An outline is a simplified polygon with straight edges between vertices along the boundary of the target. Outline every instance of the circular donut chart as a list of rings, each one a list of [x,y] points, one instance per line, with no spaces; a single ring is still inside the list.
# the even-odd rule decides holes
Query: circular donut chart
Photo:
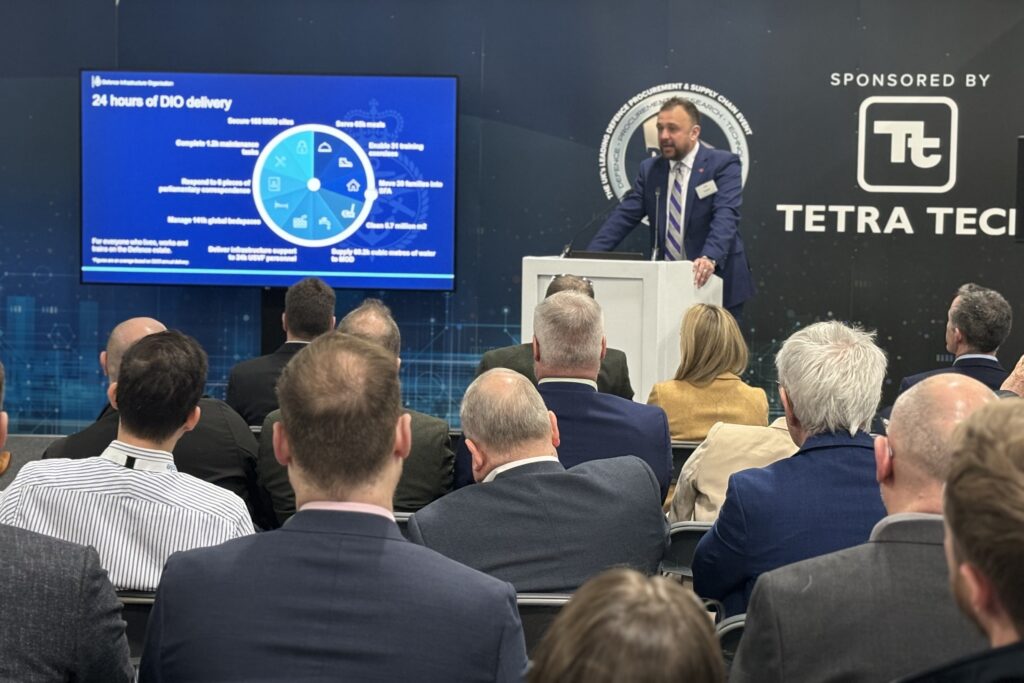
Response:
[[[252,183],[254,200],[261,218],[276,234],[291,243],[302,246],[328,246],[348,238],[363,225],[378,195],[373,170],[366,152],[352,137],[341,131],[321,124],[302,124],[281,132],[265,145],[255,164]]]

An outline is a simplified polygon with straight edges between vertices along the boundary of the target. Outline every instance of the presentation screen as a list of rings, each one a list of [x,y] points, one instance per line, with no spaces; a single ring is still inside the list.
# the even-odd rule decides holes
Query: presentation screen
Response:
[[[412,77],[166,73],[83,71],[81,75],[81,216],[82,282],[90,283],[175,284],[287,286],[304,276],[318,276],[336,288],[452,289],[454,281],[455,180],[457,82],[454,77]]]

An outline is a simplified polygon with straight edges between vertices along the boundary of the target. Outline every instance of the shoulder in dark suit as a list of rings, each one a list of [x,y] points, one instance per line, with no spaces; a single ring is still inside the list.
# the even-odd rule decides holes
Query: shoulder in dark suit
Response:
[[[900,683],[1017,683],[1024,679],[1024,640],[963,658],[920,674],[901,679]]]
[[[986,649],[987,643],[951,600],[943,544],[943,523],[940,515],[893,515],[880,521],[866,544],[792,564],[763,574],[756,583],[748,609],[745,630],[730,676],[731,683],[840,680],[857,681],[888,681],[929,667],[953,657]]]
[[[121,606],[94,549],[5,525],[0,525],[0,668],[0,679],[7,681],[78,681],[102,683],[132,680],[134,675],[121,614]]]
[[[223,401],[203,396],[200,400],[200,419],[195,428],[180,439],[173,450],[175,464],[178,470],[231,491],[244,500],[256,524],[264,527],[264,515],[256,488],[256,459],[258,444],[245,422]],[[112,409],[104,412],[99,420],[83,430],[51,444],[44,453],[43,458],[64,458],[77,459],[98,456],[117,438],[118,412]]]
[[[548,460],[521,465],[498,474],[493,481],[460,489],[416,512],[409,521],[410,538],[457,561],[514,584],[519,592],[572,592],[592,576],[612,566],[627,565],[648,574],[655,572],[664,552],[668,530],[657,483],[649,467],[637,458],[626,457],[589,462],[567,471],[559,462]]]
[[[673,467],[670,434],[666,413],[660,407],[641,404],[594,391],[592,387],[577,382],[557,381],[544,381],[537,388],[549,410],[555,413],[558,423],[560,442],[557,456],[567,469],[583,462],[626,455],[634,455],[645,461],[656,475],[663,499],[668,491]]]
[[[762,468],[742,471],[730,476],[724,503],[716,522],[698,545],[693,563],[694,589],[700,596],[721,601],[729,615],[745,612],[750,595],[758,576],[775,568],[863,543],[868,540],[873,527],[886,514],[875,477],[875,463],[872,437],[861,431],[854,436],[841,432],[811,436],[795,455]]]
[[[411,410],[405,410],[411,415],[412,449],[403,466],[402,474],[393,497],[393,509],[404,512],[414,512],[452,490],[454,465],[454,454],[452,450],[448,424],[444,420]],[[287,470],[278,463],[274,455],[272,439],[273,425],[281,419],[279,409],[268,414],[261,431],[257,469],[260,485],[269,493],[278,524],[282,524],[295,513],[294,492],[288,479]]]
[[[526,665],[525,647],[513,587],[406,541],[392,521],[372,514],[318,510],[298,512],[281,529],[198,550],[174,554],[167,563],[150,620],[139,681],[305,680],[395,681],[520,681]]]
[[[984,384],[994,391],[999,390],[1002,384],[1007,378],[1009,373],[998,361],[985,358],[962,358],[956,360],[950,367],[937,369],[920,373],[903,378],[900,384],[899,392],[902,393],[923,380],[935,375],[952,372],[963,374],[973,378]]]
[[[748,264],[744,245],[738,229],[742,199],[742,176],[740,158],[733,153],[714,149],[702,142],[695,157],[686,195],[684,225],[684,249],[689,260],[707,256],[716,262],[715,273],[723,279],[723,306],[728,308],[741,304],[757,292]],[[643,160],[633,187],[598,231],[588,246],[588,250],[603,251],[614,249],[646,216],[650,225],[661,226],[660,244],[665,244],[664,228],[667,224],[666,214],[669,161],[662,157]],[[697,195],[696,188],[713,180],[717,191],[702,198]],[[659,201],[656,191],[659,187],[662,195]]]
[[[300,350],[306,346],[306,342],[286,342],[273,353],[242,361],[233,367],[229,376],[226,394],[226,402],[251,426],[261,425],[267,414],[278,407],[275,389],[278,378],[290,359]]]
[[[526,377],[536,385],[537,381],[534,371],[532,344],[522,344],[490,350],[484,353],[478,365],[476,373],[477,376],[488,370],[495,368],[505,368],[513,370]],[[597,383],[599,391],[632,400],[635,394],[631,386],[626,355],[620,350],[608,348],[605,357],[602,361]]]

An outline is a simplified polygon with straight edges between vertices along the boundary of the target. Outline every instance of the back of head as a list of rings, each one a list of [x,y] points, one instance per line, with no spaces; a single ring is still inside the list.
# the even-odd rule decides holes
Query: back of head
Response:
[[[109,335],[103,361],[105,372],[111,383],[117,381],[122,358],[129,347],[142,338],[148,335],[166,330],[166,326],[158,320],[146,317],[139,317],[126,320],[118,324]]]
[[[574,291],[588,296],[594,299],[594,291],[592,282],[588,279],[583,277],[569,274],[556,275],[549,284],[545,294],[546,298],[563,291]]]
[[[319,337],[295,355],[282,372],[277,387],[281,415],[294,461],[318,489],[343,499],[347,490],[373,483],[384,468],[395,445],[395,430],[401,407],[397,362],[394,356],[377,344],[338,332],[330,332]]]
[[[957,563],[969,563],[982,572],[992,583],[997,595],[1019,635],[1024,633],[1024,547],[1024,400],[992,401],[968,417],[955,432],[951,467],[945,490],[944,514],[951,533],[953,556]]]
[[[942,373],[928,378],[916,384],[899,396],[893,408],[887,433],[902,472],[906,474],[909,467],[936,485],[944,482],[949,472],[951,453],[951,436],[956,426],[976,410],[996,398],[990,389],[975,379],[956,373]]]
[[[401,342],[400,331],[391,314],[390,310],[381,300],[373,298],[367,298],[356,308],[351,311],[342,319],[337,328],[339,332],[356,336],[380,345],[396,356],[400,356]]]
[[[737,323],[727,310],[719,306],[704,304],[696,304],[688,309],[683,318],[680,331],[680,364],[675,376],[676,380],[689,382],[697,386],[707,385],[723,372],[730,372],[739,375],[745,371],[748,360],[748,350]]]
[[[1012,309],[1004,297],[994,290],[982,287],[973,283],[967,283],[959,288],[957,295],[957,302],[950,312],[950,321],[962,334],[966,343],[977,353],[993,354],[1009,335],[1012,323]]]
[[[164,441],[182,427],[202,396],[207,374],[207,355],[195,339],[174,330],[170,330],[147,335],[130,346],[122,359],[116,386],[116,399],[121,427],[133,436],[153,441]]]
[[[540,347],[541,363],[547,368],[569,372],[585,369],[594,369],[595,377],[600,366],[602,341],[604,334],[603,316],[600,306],[593,298],[579,292],[563,291],[550,296],[538,304],[534,311],[534,334]]]
[[[809,435],[845,431],[852,435],[868,428],[879,404],[886,367],[885,353],[874,343],[874,334],[836,321],[814,323],[795,333],[785,341],[776,358],[778,381],[788,397],[795,415]]]
[[[318,278],[312,277],[300,281],[288,288],[285,298],[285,318],[289,335],[301,340],[310,340],[330,330],[332,326],[335,306],[335,293],[328,285]]]
[[[686,683],[719,682],[724,680],[724,668],[710,619],[693,594],[678,584],[662,577],[649,578],[631,569],[612,569],[586,582],[561,611],[539,645],[529,677],[530,683],[595,683],[627,681]]]
[[[502,368],[495,368],[482,374],[473,381],[465,392],[460,411],[462,429],[465,437],[497,454],[515,454],[522,445],[546,439],[550,444],[551,428],[547,408],[534,385],[526,378],[514,371]]]

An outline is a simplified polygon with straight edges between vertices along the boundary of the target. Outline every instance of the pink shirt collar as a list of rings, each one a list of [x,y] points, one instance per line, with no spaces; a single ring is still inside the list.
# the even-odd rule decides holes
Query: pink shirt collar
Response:
[[[325,510],[332,511],[353,512],[367,514],[372,514],[384,517],[392,521],[396,521],[392,511],[379,506],[365,503],[333,501],[312,501],[303,505],[299,510]]]

